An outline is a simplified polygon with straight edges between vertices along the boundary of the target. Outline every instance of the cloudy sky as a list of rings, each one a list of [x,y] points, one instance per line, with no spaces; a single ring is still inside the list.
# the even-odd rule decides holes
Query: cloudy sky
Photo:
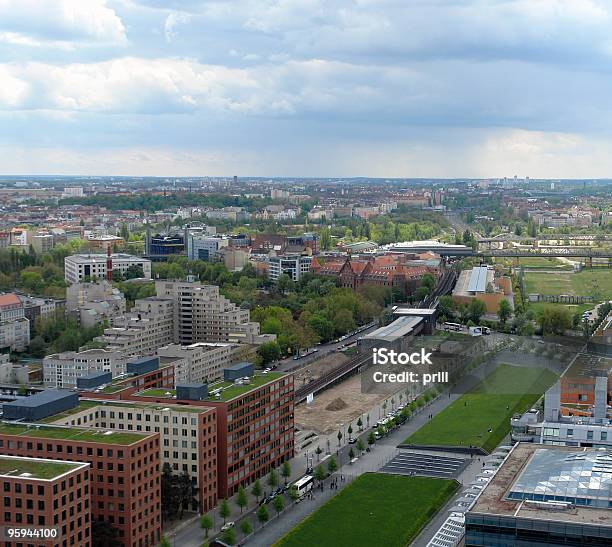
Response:
[[[482,177],[506,176],[557,177],[612,177],[612,1],[603,0],[0,0],[0,174],[237,175],[285,176]]]

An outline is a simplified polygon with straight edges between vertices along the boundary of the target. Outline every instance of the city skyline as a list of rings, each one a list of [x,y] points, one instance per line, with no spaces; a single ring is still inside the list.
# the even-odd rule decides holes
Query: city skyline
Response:
[[[470,1],[396,2],[303,1],[299,2],[110,0],[9,2],[0,0],[0,162],[4,174],[215,176],[221,175],[278,176],[462,177],[607,178],[612,172],[608,105],[611,8],[601,1],[479,2]]]

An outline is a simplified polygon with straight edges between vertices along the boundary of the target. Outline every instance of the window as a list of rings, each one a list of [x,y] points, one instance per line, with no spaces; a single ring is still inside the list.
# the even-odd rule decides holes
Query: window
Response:
[[[602,430],[600,438],[602,441],[607,440],[607,432],[603,431]]]
[[[592,440],[593,438],[593,432],[594,431],[590,430],[588,431],[587,432],[587,440]]]

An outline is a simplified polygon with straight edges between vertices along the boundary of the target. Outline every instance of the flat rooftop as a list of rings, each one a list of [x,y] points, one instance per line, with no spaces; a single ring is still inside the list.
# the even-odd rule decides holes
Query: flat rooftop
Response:
[[[44,480],[54,479],[74,470],[84,467],[88,467],[88,464],[22,457],[6,456],[0,456],[0,476],[18,478],[21,480],[33,479]]]
[[[468,513],[487,514],[510,517],[549,521],[556,521],[596,525],[612,526],[612,510],[608,509],[571,505],[565,510],[551,505],[547,507],[543,500],[525,501],[525,499],[508,499],[512,492],[524,491],[528,485],[534,491],[545,492],[554,483],[560,484],[574,482],[570,475],[555,475],[563,466],[566,459],[575,459],[586,458],[593,449],[572,447],[519,443],[514,447],[491,480],[485,487]],[[607,495],[606,487],[594,489],[602,498]],[[541,457],[533,458],[539,451],[544,449],[545,461],[540,461]],[[612,450],[596,451],[603,456],[612,456]],[[571,488],[567,489],[563,497],[573,497]],[[596,483],[585,477],[585,481],[590,484],[592,490]],[[529,482],[521,484],[521,477]],[[555,500],[558,504],[564,500]],[[549,465],[556,461],[554,466]]]
[[[423,320],[423,318],[414,316],[405,315],[398,318],[388,325],[380,328],[364,336],[363,339],[374,340],[383,340],[388,342],[392,342],[398,339],[411,334],[414,330]]]
[[[232,382],[220,381],[214,383],[208,384],[208,397],[201,400],[210,402],[221,401],[228,401],[253,390],[266,385],[286,375],[286,373],[275,372],[271,372],[266,374],[260,374],[250,377],[250,383],[246,384],[237,384]],[[138,396],[174,399],[176,395],[176,390],[172,389],[158,388],[153,388],[137,393]],[[219,389],[221,397],[218,400],[213,392]]]
[[[83,442],[87,442],[109,444],[130,445],[152,435],[148,433],[129,433],[83,428],[50,426],[34,424],[22,424],[11,422],[4,422],[0,424],[0,435],[9,435],[29,437],[44,439],[69,440]]]

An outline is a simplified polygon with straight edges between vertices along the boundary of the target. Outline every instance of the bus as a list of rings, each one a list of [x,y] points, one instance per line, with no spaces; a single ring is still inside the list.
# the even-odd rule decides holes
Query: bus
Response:
[[[463,329],[463,325],[459,323],[445,322],[443,325],[444,330],[460,331]]]
[[[300,497],[301,497],[311,490],[312,490],[314,483],[314,477],[311,475],[305,475],[292,484],[296,489]]]

